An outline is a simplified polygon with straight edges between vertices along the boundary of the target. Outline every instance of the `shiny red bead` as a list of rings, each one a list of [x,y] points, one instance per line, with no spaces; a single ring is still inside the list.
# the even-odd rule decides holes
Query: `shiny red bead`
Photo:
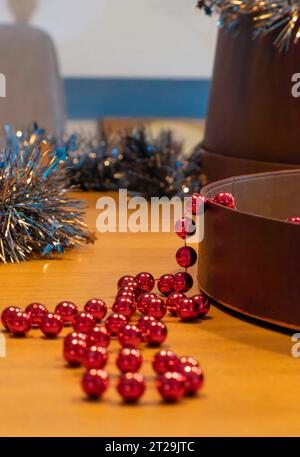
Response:
[[[152,365],[155,372],[159,375],[163,374],[170,371],[176,371],[178,368],[179,364],[179,360],[177,356],[174,351],[168,350],[163,350],[154,355]]]
[[[130,372],[133,373],[137,372],[140,368],[142,364],[142,357],[140,351],[137,349],[127,348],[123,348],[120,352],[117,358],[116,363],[118,368],[119,368],[122,373],[126,373]]]
[[[72,332],[65,337],[63,342],[64,348],[67,348],[68,346],[72,346],[73,339],[74,340],[81,340],[85,342],[87,342],[87,334],[84,333]]]
[[[124,328],[127,324],[128,321],[126,317],[121,314],[117,313],[114,313],[107,318],[105,322],[105,326],[110,336],[114,337],[119,336],[120,333]]]
[[[109,346],[110,342],[110,336],[107,330],[104,326],[100,326],[98,325],[94,327],[93,328],[93,329],[88,332],[87,335],[86,341],[88,346],[100,346],[106,348]]]
[[[135,277],[130,275],[126,275],[126,276],[121,277],[118,281],[117,285],[118,289],[123,288],[123,287],[128,285],[128,283],[131,283],[135,281]]]
[[[182,356],[181,358],[180,356],[179,362],[180,366],[182,369],[186,366],[195,367],[199,367],[199,363],[198,362],[194,357],[188,356]]]
[[[137,281],[139,290],[142,292],[151,292],[153,289],[155,285],[155,280],[153,276],[149,273],[145,272],[143,272],[136,275],[135,280]]]
[[[91,347],[86,349],[83,359],[83,365],[88,369],[103,369],[106,365],[108,361],[108,355],[107,351],[104,347],[98,346],[93,346]]]
[[[69,326],[73,324],[73,321],[75,317],[78,313],[78,308],[74,303],[66,301],[65,301],[58,304],[55,309],[55,314],[56,314],[60,315],[62,319],[65,326]]]
[[[117,298],[126,297],[131,299],[133,303],[136,303],[137,299],[137,294],[133,291],[127,290],[129,291],[122,291],[117,294]]]
[[[139,294],[138,290],[135,287],[131,286],[124,286],[118,290],[118,292],[117,296],[121,296],[128,292],[132,293],[133,294],[135,298],[137,298]]]
[[[191,298],[184,298],[179,301],[177,310],[177,314],[180,319],[184,321],[190,321],[195,320],[198,316],[199,315],[199,311],[197,303]]]
[[[117,385],[117,389],[122,398],[127,402],[135,402],[139,400],[142,396],[145,390],[145,383],[144,378],[141,374],[137,373],[126,373],[120,377]]]
[[[62,330],[64,325],[61,316],[57,314],[48,313],[43,317],[40,324],[40,328],[42,332],[46,337],[50,338],[54,338],[59,335],[59,334]]]
[[[151,322],[147,329],[146,333],[144,334],[143,338],[145,342],[152,346],[158,346],[160,345],[166,340],[167,336],[167,328],[165,324],[163,322],[159,321],[153,321],[155,322]]]
[[[167,309],[165,302],[160,298],[158,297],[154,297],[156,298],[151,298],[151,299],[148,304],[144,306],[143,311],[145,315],[154,317],[155,319],[160,320],[165,316]]]
[[[75,331],[80,332],[86,333],[93,329],[96,323],[96,321],[92,314],[84,312],[81,312],[77,314],[73,320],[73,327]]]
[[[32,323],[32,327],[39,327],[44,316],[45,316],[49,313],[48,312],[47,308],[43,305],[38,303],[32,303],[26,307],[25,312],[29,314],[31,318]]]
[[[290,217],[286,219],[287,222],[291,222],[293,223],[300,224],[300,217],[296,216],[292,217]]]
[[[154,317],[146,316],[142,316],[138,321],[137,325],[140,330],[140,332],[141,330],[143,341],[148,331],[148,329],[151,323],[153,322],[157,322],[157,321]]]
[[[235,200],[233,196],[233,195],[227,192],[220,192],[213,198],[214,202],[227,207],[229,208],[236,209]]]
[[[174,315],[177,315],[177,311],[178,305],[181,299],[186,298],[186,296],[182,293],[174,292],[167,298],[166,305],[169,312]]]
[[[91,369],[86,372],[83,377],[81,383],[83,391],[92,399],[99,399],[104,393],[107,389],[109,385],[109,378],[107,372],[97,369]]]
[[[175,291],[174,290],[173,284],[174,286],[174,275],[168,274],[165,275],[162,275],[158,280],[157,286],[161,294],[166,295],[168,295]]]
[[[185,392],[185,376],[178,372],[167,372],[159,377],[157,381],[157,387],[158,391],[165,401],[170,402],[175,402],[179,400],[184,396]]]
[[[192,267],[196,262],[197,260],[197,254],[195,250],[191,247],[189,246],[184,246],[180,248],[179,248],[176,253],[176,260],[179,266],[186,268]]]
[[[16,306],[11,306],[4,309],[1,315],[1,320],[2,324],[6,330],[9,330],[8,325],[9,321],[15,317],[18,312],[22,312],[21,308],[20,308]]]
[[[198,317],[202,318],[206,316],[208,313],[210,309],[210,304],[209,300],[205,296],[201,294],[196,294],[198,295],[195,295],[191,298],[197,303],[198,309]]]
[[[140,312],[143,313],[145,308],[150,302],[152,298],[156,298],[157,296],[153,293],[144,293],[140,295],[139,296],[137,300],[137,307]]]
[[[81,338],[74,338],[67,341],[69,342],[64,344],[63,353],[64,358],[68,363],[71,366],[75,367],[80,366],[83,362],[85,354],[87,348],[87,344],[86,341]]]
[[[124,327],[119,336],[119,341],[122,347],[135,348],[139,346],[142,341],[142,335],[141,331],[138,326],[134,325],[129,325],[129,324]]]
[[[186,239],[191,236],[195,233],[196,229],[195,225],[192,219],[186,217],[182,217],[176,222],[175,227],[175,231],[178,236],[182,239]]]
[[[107,306],[105,302],[103,300],[99,299],[91,299],[85,304],[84,309],[84,311],[92,315],[96,321],[100,321],[103,320],[107,313]]]
[[[198,215],[205,210],[207,203],[206,198],[200,194],[195,193],[188,199],[187,204],[187,211],[193,215]]]
[[[134,300],[131,298],[123,296],[119,296],[113,305],[112,309],[114,313],[117,313],[122,315],[129,319],[132,317],[135,312],[136,309]]]
[[[187,365],[181,369],[181,374],[185,377],[185,381],[184,385],[185,389],[185,395],[195,395],[202,387],[204,382],[204,378],[202,370],[200,367],[190,366]]]
[[[179,272],[174,275],[174,282],[173,287],[175,291],[175,292],[184,293],[189,291],[193,286],[193,279],[191,275],[189,273],[185,272]]]
[[[19,311],[9,318],[7,322],[8,330],[13,334],[16,336],[24,336],[28,333],[31,328],[31,319],[29,314],[21,311]]]

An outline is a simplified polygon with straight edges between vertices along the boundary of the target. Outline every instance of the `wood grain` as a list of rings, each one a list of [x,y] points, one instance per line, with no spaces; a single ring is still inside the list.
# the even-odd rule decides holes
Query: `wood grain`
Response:
[[[85,400],[79,385],[82,370],[65,368],[61,355],[62,338],[52,341],[44,340],[38,331],[32,331],[27,339],[18,339],[7,336],[7,358],[0,359],[0,436],[203,436],[300,435],[299,410],[300,392],[299,387],[300,361],[291,357],[291,337],[238,319],[213,307],[208,319],[202,323],[184,324],[171,317],[166,319],[169,329],[168,347],[172,347],[180,354],[191,354],[200,359],[206,375],[206,383],[201,395],[195,399],[186,399],[178,405],[164,405],[155,390],[150,362],[155,350],[143,348],[145,360],[143,371],[148,377],[148,389],[139,406],[128,406],[121,403],[114,388],[117,372],[114,365],[118,344],[112,343],[109,367],[112,379],[112,385],[102,402],[92,403]],[[157,276],[163,273],[176,271],[174,253],[179,244],[179,239],[171,234],[111,234],[99,235],[95,244],[70,252],[57,260],[28,262],[18,265],[1,265],[1,309],[10,304],[26,305],[34,301],[40,301],[52,308],[63,299],[69,299],[82,306],[87,299],[96,296],[104,298],[111,306],[118,277],[125,273],[136,273],[142,270],[151,271]],[[94,230],[97,213],[95,203],[100,194],[92,194],[82,196],[88,199],[88,225]]]

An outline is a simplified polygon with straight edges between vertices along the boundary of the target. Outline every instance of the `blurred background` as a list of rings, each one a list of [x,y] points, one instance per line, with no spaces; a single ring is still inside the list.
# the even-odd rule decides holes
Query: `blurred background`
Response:
[[[67,129],[79,128],[95,132],[101,120],[109,118],[159,119],[168,120],[172,123],[175,119],[186,120],[186,127],[190,120],[202,120],[206,114],[217,30],[215,20],[208,18],[196,9],[196,0],[0,0],[0,37],[2,49],[0,53],[0,72],[7,76],[7,99],[0,105],[2,124],[9,113],[9,123],[19,119],[17,113],[21,111],[27,111],[19,121],[25,123],[31,116],[39,116],[37,108],[45,93],[45,98],[40,107],[41,112],[51,111],[49,118],[54,116],[56,121],[43,120],[47,128],[56,128],[64,123],[64,109]],[[17,97],[19,87],[24,84],[29,95],[25,103],[23,99],[24,87]],[[47,34],[34,34],[36,27]],[[30,119],[41,123],[42,119]]]

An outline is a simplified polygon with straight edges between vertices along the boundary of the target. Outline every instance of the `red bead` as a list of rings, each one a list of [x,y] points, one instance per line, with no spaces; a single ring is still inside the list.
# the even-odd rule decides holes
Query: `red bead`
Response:
[[[132,301],[133,302],[135,303],[137,298],[137,294],[133,291],[128,290],[126,291],[122,291],[117,294],[117,298],[122,297],[130,298]]]
[[[153,317],[147,316],[143,316],[138,320],[138,324],[137,325],[140,330],[141,331],[143,340],[144,340],[146,333],[147,335],[148,329],[149,327],[152,322],[157,322],[155,318]]]
[[[185,272],[179,272],[174,275],[174,282],[173,287],[176,292],[184,293],[189,291],[193,286],[193,279],[192,277],[189,273]]]
[[[55,309],[55,314],[56,314],[60,315],[62,319],[65,326],[69,326],[73,324],[73,320],[76,315],[77,315],[78,311],[78,307],[73,303],[71,302],[65,301],[58,304]]]
[[[9,318],[7,322],[8,330],[16,336],[24,336],[28,333],[31,328],[31,319],[29,314],[21,311],[19,311]]]
[[[91,369],[93,368],[98,369],[102,369],[106,366],[108,359],[108,354],[106,349],[100,346],[93,346],[91,347],[86,349],[85,356],[84,354],[83,360],[83,364],[87,369]]]
[[[87,342],[87,335],[84,333],[72,332],[65,337],[63,342],[64,348],[66,348],[73,345],[72,344],[73,340],[81,340],[85,342]]]
[[[206,316],[208,313],[210,309],[210,304],[209,300],[205,296],[201,294],[196,294],[198,295],[195,295],[191,298],[197,303],[198,309],[198,317],[202,318]]]
[[[191,366],[185,365],[181,370],[181,372],[185,378],[185,395],[194,395],[202,388],[204,380],[203,373],[200,367]]]
[[[236,209],[235,200],[233,196],[233,195],[227,192],[220,192],[213,198],[214,202],[227,207],[229,208]]]
[[[166,304],[168,311],[174,315],[177,315],[177,311],[178,305],[181,299],[186,298],[186,297],[183,293],[173,292],[167,299]]]
[[[1,320],[2,324],[6,330],[9,330],[8,325],[9,321],[15,317],[17,313],[22,311],[21,308],[20,308],[16,306],[11,306],[4,309],[1,315]]]
[[[128,321],[126,317],[121,314],[115,313],[114,313],[107,318],[105,322],[105,326],[110,336],[114,337],[118,336],[123,329],[127,324]]]
[[[117,389],[122,398],[127,402],[135,402],[139,400],[143,394],[145,390],[145,383],[144,378],[141,374],[137,373],[126,373],[120,377],[117,385]]]
[[[86,372],[82,379],[81,383],[83,391],[91,398],[95,399],[99,399],[104,393],[107,389],[109,385],[109,379],[108,374],[104,371],[95,369],[91,369]]]
[[[181,373],[175,372],[167,372],[159,377],[157,381],[157,387],[158,391],[165,401],[172,402],[178,401],[184,396],[185,392],[185,377]]]
[[[184,298],[179,301],[177,311],[177,315],[184,321],[190,321],[194,320],[198,317],[199,311],[197,303],[191,298]]]
[[[123,374],[124,373],[130,372],[132,373],[136,372],[140,369],[142,362],[142,357],[140,351],[137,349],[127,348],[123,348],[120,352],[117,358],[116,362],[117,366]]]
[[[180,366],[182,369],[186,366],[195,367],[199,367],[199,363],[198,362],[194,357],[188,356],[182,356],[181,358],[180,356],[179,362]]]
[[[121,287],[127,286],[128,283],[132,282],[136,281],[135,280],[134,276],[128,275],[127,275],[120,278],[117,284],[118,289],[123,288]]]
[[[122,296],[125,292],[131,292],[134,296],[136,299],[139,294],[139,293],[135,287],[131,286],[124,286],[118,290],[118,296]]]
[[[286,219],[287,222],[291,222],[293,223],[300,224],[300,217],[296,216],[292,217],[290,217]]]
[[[158,346],[160,345],[166,340],[167,336],[167,328],[165,324],[163,322],[159,321],[153,321],[155,322],[151,322],[147,329],[147,331],[144,335],[144,341],[153,346]]]
[[[197,254],[195,250],[192,247],[188,246],[184,246],[180,248],[179,248],[176,253],[176,260],[179,265],[184,268],[188,268],[192,266],[196,263],[197,259]]]
[[[64,344],[64,347],[63,352],[64,358],[68,363],[71,366],[75,367],[80,366],[83,362],[87,345],[86,341],[80,338],[74,338]]]
[[[61,316],[57,314],[47,313],[49,314],[44,315],[44,316],[41,321],[40,328],[46,337],[51,338],[55,338],[62,330],[64,325]]]
[[[137,281],[139,290],[142,292],[151,292],[155,285],[155,280],[153,276],[149,273],[145,272],[143,272],[136,275],[135,280]]]
[[[41,323],[43,317],[47,315],[48,314],[48,310],[47,309],[44,305],[37,303],[32,303],[26,307],[25,312],[29,314],[31,318],[32,323],[32,327],[39,327]]]
[[[179,360],[177,356],[174,351],[168,350],[162,350],[155,355],[152,364],[154,371],[159,375],[163,374],[169,371],[174,371],[178,369],[179,364]]]
[[[183,239],[186,239],[194,234],[196,230],[195,226],[192,219],[186,217],[182,217],[176,222],[175,227],[175,231],[178,236]]]
[[[135,303],[133,299],[128,297],[120,296],[119,298],[118,296],[112,308],[113,312],[116,313],[120,314],[124,316],[129,319],[132,317],[136,310]]]
[[[160,320],[165,316],[167,309],[166,305],[162,299],[158,297],[154,297],[156,298],[151,298],[150,302],[146,305],[144,307],[143,311],[145,315],[154,317],[155,319]]]
[[[110,336],[107,330],[104,326],[101,326],[97,325],[91,330],[87,333],[87,344],[89,347],[92,346],[100,346],[106,348],[109,346],[110,342]]]
[[[200,195],[200,194],[195,193],[188,199],[187,204],[187,211],[193,215],[199,215],[201,211],[204,211],[206,207],[207,202],[204,196]]]
[[[122,347],[137,348],[142,341],[142,335],[141,331],[137,326],[133,325],[126,325],[121,332],[119,336],[119,341]]]
[[[145,308],[150,302],[152,298],[156,298],[157,296],[153,293],[144,293],[140,295],[139,296],[137,300],[137,307],[140,312],[143,313]]]
[[[174,284],[174,276],[170,274],[166,274],[166,275],[161,276],[158,281],[157,286],[162,295],[168,295],[175,291],[174,290],[173,286]]]
[[[86,333],[93,329],[96,323],[96,321],[92,315],[88,313],[84,312],[79,312],[73,320],[73,326],[74,330],[78,332],[82,332]]]
[[[107,306],[105,302],[103,300],[99,299],[91,299],[85,304],[84,308],[85,312],[91,314],[94,318],[97,321],[101,321],[106,316],[107,310]]]

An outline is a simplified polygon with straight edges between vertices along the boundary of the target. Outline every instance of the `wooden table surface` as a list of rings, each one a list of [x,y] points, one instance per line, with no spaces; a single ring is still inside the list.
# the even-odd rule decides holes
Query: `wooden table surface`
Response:
[[[239,319],[213,307],[208,320],[191,324],[185,324],[172,317],[165,318],[170,332],[166,347],[171,347],[180,354],[191,354],[200,360],[206,375],[206,383],[201,395],[194,399],[185,399],[178,405],[163,404],[153,386],[153,376],[150,361],[155,349],[143,348],[145,362],[142,372],[148,376],[147,390],[140,405],[132,406],[122,404],[114,388],[117,373],[114,363],[118,346],[115,342],[111,345],[109,371],[112,377],[112,385],[102,401],[95,403],[85,400],[79,385],[82,369],[67,369],[61,356],[62,336],[54,341],[43,339],[38,331],[32,331],[26,339],[18,339],[7,336],[7,358],[0,358],[0,436],[203,436],[300,435],[299,411],[300,393],[299,385],[300,373],[300,360],[291,357],[291,336],[257,326]],[[147,270],[157,275],[177,271],[174,254],[180,240],[172,234],[111,234],[98,235],[98,241],[94,244],[68,253],[58,260],[34,261],[17,265],[1,265],[1,309],[10,304],[25,306],[34,301],[42,302],[52,308],[61,300],[68,299],[82,306],[86,300],[95,296],[104,298],[111,306],[115,292],[117,279],[125,273],[134,273]],[[95,203],[100,194],[86,194],[89,204],[87,217],[90,228],[94,230],[97,213]]]

